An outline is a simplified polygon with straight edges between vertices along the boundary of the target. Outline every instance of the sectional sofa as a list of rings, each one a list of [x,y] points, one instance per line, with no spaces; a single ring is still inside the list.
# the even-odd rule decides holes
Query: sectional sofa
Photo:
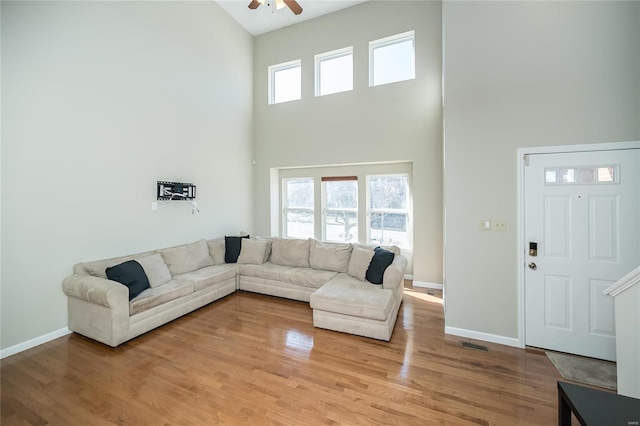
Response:
[[[309,239],[253,238],[225,237],[114,258],[75,264],[72,274],[63,280],[62,289],[68,297],[68,321],[70,330],[114,347],[157,327],[236,291],[242,290],[309,302],[312,309],[314,326],[388,341],[391,336],[403,295],[403,283],[407,262],[397,247],[376,248],[357,244],[327,243]],[[144,272],[145,288],[137,294],[131,293],[133,288],[108,278],[107,274],[131,263]]]

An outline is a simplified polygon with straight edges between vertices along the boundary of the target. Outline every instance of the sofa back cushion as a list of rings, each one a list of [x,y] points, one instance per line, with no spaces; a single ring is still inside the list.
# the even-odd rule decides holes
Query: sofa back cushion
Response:
[[[301,267],[309,268],[309,255],[310,239],[305,240],[299,239],[292,239],[274,238],[272,243],[271,262],[275,264],[284,266]]]
[[[369,249],[354,245],[351,256],[349,264],[347,273],[357,279],[361,281],[365,280],[367,270],[374,255],[374,251]]]
[[[352,245],[350,244],[320,242],[315,240],[311,240],[310,245],[309,263],[311,268],[319,270],[323,270],[339,272],[347,272],[352,250]]]
[[[148,278],[151,289],[167,283],[172,280],[172,276],[161,255],[157,253],[153,254],[153,255],[137,259],[137,261],[142,267]]]
[[[267,241],[263,240],[251,239],[243,239],[241,242],[241,248],[240,253],[237,259],[237,264],[263,264],[265,261],[265,253],[267,249]]]
[[[272,249],[273,238],[271,237],[262,237],[258,236],[253,239],[260,241],[265,241],[267,244],[266,249],[264,255],[264,259],[263,263],[269,261],[271,255]]]
[[[225,264],[225,241],[224,237],[217,238],[208,240],[207,241],[210,256],[212,259],[215,265]]]
[[[205,267],[215,265],[209,254],[209,249],[204,239],[194,243],[163,249],[159,251],[172,276],[196,270]]]

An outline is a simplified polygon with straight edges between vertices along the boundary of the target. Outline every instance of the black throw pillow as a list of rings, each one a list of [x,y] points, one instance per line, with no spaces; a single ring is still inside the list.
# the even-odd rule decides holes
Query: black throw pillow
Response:
[[[393,261],[395,256],[393,252],[377,247],[374,250],[374,255],[370,263],[365,276],[366,280],[374,284],[383,284],[383,275],[387,268]]]
[[[249,235],[241,237],[233,236],[225,236],[225,263],[236,263],[241,251],[241,240],[244,238],[249,239],[250,237]]]
[[[136,260],[130,260],[115,266],[106,268],[106,274],[109,279],[120,283],[128,287],[129,291],[129,300],[131,300],[147,288],[150,288],[149,280],[141,265]]]

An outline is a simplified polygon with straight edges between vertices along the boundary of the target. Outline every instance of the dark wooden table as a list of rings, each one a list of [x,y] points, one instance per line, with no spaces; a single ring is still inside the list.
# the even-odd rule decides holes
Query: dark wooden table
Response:
[[[582,426],[640,426],[640,399],[623,396],[613,393],[564,382],[558,381],[558,426],[571,426],[571,413],[573,413]]]

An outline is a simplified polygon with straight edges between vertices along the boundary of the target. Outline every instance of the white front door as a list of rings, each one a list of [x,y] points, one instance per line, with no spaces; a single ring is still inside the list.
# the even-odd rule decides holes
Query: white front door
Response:
[[[602,294],[603,290],[640,264],[640,148],[628,150],[528,155],[528,164],[525,168],[525,310],[525,345],[609,360],[616,360],[613,299]],[[531,250],[537,243],[537,257]]]

